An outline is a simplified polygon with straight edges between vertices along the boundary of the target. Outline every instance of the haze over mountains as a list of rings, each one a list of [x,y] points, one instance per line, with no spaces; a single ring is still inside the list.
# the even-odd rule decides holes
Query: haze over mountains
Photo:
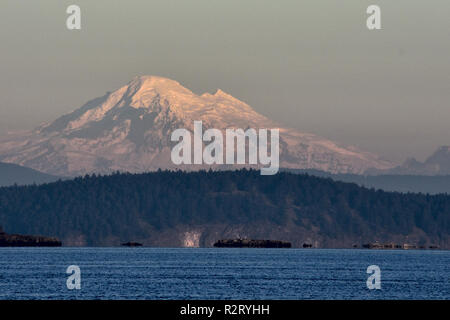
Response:
[[[215,128],[223,130],[227,128],[280,128],[280,168],[314,169],[337,173],[349,173],[360,174],[371,168],[382,171],[393,168],[394,164],[375,155],[352,147],[341,146],[334,142],[314,135],[283,127],[255,111],[245,103],[220,90],[213,94],[208,93],[197,95],[177,82],[166,78],[151,76],[142,76],[135,78],[125,86],[103,96],[90,101],[80,108],[51,122],[44,124],[29,132],[8,135],[0,139],[0,161],[19,164],[50,174],[64,176],[75,176],[90,173],[109,173],[115,171],[142,172],[159,169],[178,168],[170,161],[170,152],[174,143],[170,141],[171,131],[180,128],[193,129],[193,121],[202,119],[204,129]],[[194,169],[206,168],[197,165]]]

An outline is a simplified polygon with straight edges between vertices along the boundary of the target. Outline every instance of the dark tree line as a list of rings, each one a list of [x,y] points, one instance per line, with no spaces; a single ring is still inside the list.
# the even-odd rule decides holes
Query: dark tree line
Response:
[[[407,234],[418,228],[437,237],[449,236],[450,230],[450,195],[435,195],[391,193],[365,188],[349,183],[336,182],[330,179],[298,174],[282,173],[272,176],[261,176],[258,171],[244,169],[239,171],[177,172],[161,171],[143,174],[118,173],[107,176],[94,175],[42,185],[0,188],[0,223],[7,232],[55,236],[63,238],[70,233],[84,233],[89,244],[95,244],[110,236],[118,236],[124,239],[145,237],[150,230],[164,230],[180,225],[191,225],[212,223],[243,224],[254,222],[268,222],[283,225],[290,219],[296,224],[306,226],[318,226],[321,232],[331,237],[346,235],[352,236],[374,232],[382,232],[394,234]]]

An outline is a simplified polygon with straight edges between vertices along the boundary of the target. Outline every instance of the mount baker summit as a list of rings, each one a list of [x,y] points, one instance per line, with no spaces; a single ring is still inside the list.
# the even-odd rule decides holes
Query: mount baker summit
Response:
[[[32,168],[49,174],[63,176],[74,176],[92,173],[109,173],[115,171],[140,172],[179,168],[170,161],[171,149],[175,143],[170,141],[172,131],[179,128],[193,129],[193,121],[202,120],[204,129],[213,128],[224,130],[228,128],[280,128],[280,168],[316,169],[336,173],[363,173],[369,169],[387,170],[395,166],[373,154],[351,147],[347,147],[309,133],[304,133],[294,129],[286,128],[258,113],[245,103],[220,90],[213,94],[206,93],[197,95],[177,82],[166,78],[153,76],[141,76],[135,78],[126,85],[112,92],[88,102],[80,108],[53,121],[42,125],[28,132],[12,133],[0,138],[0,161],[12,163]],[[197,165],[191,169],[203,169],[208,167]]]

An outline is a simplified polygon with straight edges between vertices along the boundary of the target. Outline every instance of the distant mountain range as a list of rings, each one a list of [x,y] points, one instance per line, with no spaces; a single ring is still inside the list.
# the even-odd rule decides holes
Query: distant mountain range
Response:
[[[19,185],[40,184],[52,182],[57,181],[59,177],[43,173],[32,169],[17,165],[8,163],[0,163],[0,186],[10,186],[15,184]]]
[[[280,128],[280,168],[314,169],[337,173],[362,173],[371,167],[381,171],[393,168],[394,164],[375,155],[352,147],[342,146],[329,140],[293,129],[286,128],[258,113],[245,103],[220,90],[213,94],[208,93],[197,95],[177,82],[166,78],[151,76],[141,76],[134,79],[126,85],[99,98],[93,99],[80,108],[49,123],[43,124],[34,130],[24,133],[10,134],[0,139],[0,160],[21,165],[54,175],[75,176],[90,173],[109,173],[114,171],[143,172],[155,170],[159,168],[178,168],[170,161],[170,151],[174,144],[170,140],[171,133],[178,128],[193,129],[193,121],[202,119],[204,129],[213,128],[223,130],[227,128]],[[195,169],[206,168],[197,165]]]
[[[382,173],[385,174],[408,175],[450,175],[450,146],[442,146],[423,162],[418,162],[415,158],[411,158],[405,161],[402,165],[386,170],[382,170],[372,169],[367,172],[374,174],[378,174]]]

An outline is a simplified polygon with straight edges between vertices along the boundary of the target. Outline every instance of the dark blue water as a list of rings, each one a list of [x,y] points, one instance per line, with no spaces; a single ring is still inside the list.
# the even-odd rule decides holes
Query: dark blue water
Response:
[[[172,249],[150,248],[0,248],[0,299],[450,299],[450,251],[398,251],[354,250],[248,249]],[[367,276],[366,270],[369,265],[378,265],[381,269],[381,290],[369,290],[366,285]],[[66,270],[69,265],[78,265],[81,270],[81,290],[69,290],[66,285],[67,275]]]

